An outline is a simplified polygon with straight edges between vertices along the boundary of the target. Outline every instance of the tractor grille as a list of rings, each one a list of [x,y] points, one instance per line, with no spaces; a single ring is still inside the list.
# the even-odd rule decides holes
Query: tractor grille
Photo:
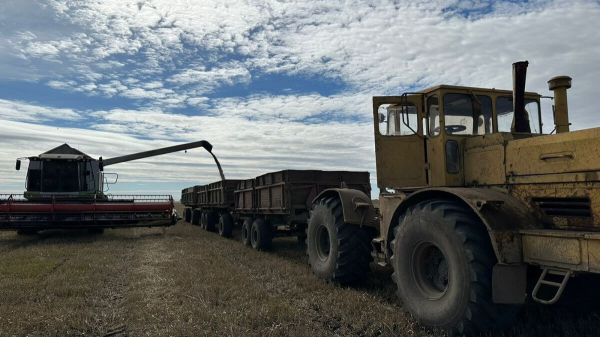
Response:
[[[590,199],[586,197],[559,198],[555,197],[540,197],[538,198],[532,198],[532,203],[547,216],[576,217],[590,217],[591,215]]]

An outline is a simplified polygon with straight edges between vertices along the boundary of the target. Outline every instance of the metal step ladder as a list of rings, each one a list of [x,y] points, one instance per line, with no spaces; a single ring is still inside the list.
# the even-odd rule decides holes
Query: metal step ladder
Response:
[[[553,269],[548,267],[543,267],[543,271],[534,288],[532,294],[532,298],[537,302],[548,305],[553,304],[557,302],[561,296],[568,281],[573,275],[572,271],[570,270]],[[549,300],[544,300],[537,297],[537,294],[541,286],[541,285],[545,285],[555,287],[557,288],[556,292],[553,298]],[[560,283],[546,280],[547,274],[561,276],[562,280]]]

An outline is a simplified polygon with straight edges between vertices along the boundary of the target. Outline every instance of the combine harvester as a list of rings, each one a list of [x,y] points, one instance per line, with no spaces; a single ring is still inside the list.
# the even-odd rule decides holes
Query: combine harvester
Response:
[[[100,233],[106,228],[143,227],[169,226],[176,223],[178,217],[175,211],[172,195],[115,195],[105,194],[104,186],[109,184],[106,175],[115,175],[114,184],[118,179],[118,175],[113,173],[104,173],[104,167],[111,165],[201,147],[205,148],[213,157],[223,178],[222,170],[216,157],[212,152],[212,145],[206,141],[199,141],[107,159],[101,157],[97,160],[65,144],[40,155],[17,159],[16,170],[20,169],[22,159],[29,159],[29,164],[26,181],[26,190],[24,194],[0,194],[0,230],[16,230],[20,234],[31,235],[41,230],[54,229],[87,229],[91,232]]]

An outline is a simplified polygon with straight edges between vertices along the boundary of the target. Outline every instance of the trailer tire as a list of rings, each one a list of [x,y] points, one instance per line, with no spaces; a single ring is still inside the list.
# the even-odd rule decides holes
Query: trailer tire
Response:
[[[208,213],[207,211],[203,211],[201,214],[200,223],[202,229],[206,229],[206,225],[207,213]]]
[[[353,224],[348,224],[344,222],[342,207],[340,199],[336,197],[319,199],[313,206],[307,228],[307,249],[308,261],[314,273],[327,281],[343,284],[357,284],[364,280],[370,269],[370,264],[372,260],[371,251],[371,237],[365,229]]]
[[[104,233],[104,228],[88,228],[87,230],[89,234],[95,235],[99,235]]]
[[[219,220],[219,215],[217,212],[213,211],[209,211],[206,216],[206,225],[205,229],[208,231],[213,232],[216,230],[216,226]]]
[[[187,208],[187,206],[184,210],[184,222],[189,223],[191,222],[191,208]]]
[[[201,215],[201,211],[198,209],[194,209],[192,212],[191,220],[191,224],[194,225],[199,225]]]
[[[38,230],[32,229],[22,229],[17,231],[17,235],[24,236],[31,236],[36,235],[38,234]]]
[[[251,238],[250,240],[251,234],[251,230],[254,219],[252,218],[246,218],[243,223],[242,228],[242,243],[247,246],[251,246]]]
[[[449,336],[464,335],[476,335],[500,330],[512,320],[518,311],[520,305],[494,304],[492,298],[492,269],[496,261],[487,230],[477,215],[469,208],[459,202],[447,200],[428,200],[420,203],[408,209],[406,213],[400,217],[399,224],[394,230],[394,238],[391,243],[392,256],[390,262],[394,270],[392,277],[398,287],[397,294],[403,301],[404,308],[428,328],[437,328],[446,330]]]
[[[219,235],[223,237],[229,238],[232,236],[233,226],[233,217],[229,214],[222,214],[219,219],[218,227]]]
[[[267,250],[271,248],[272,242],[272,236],[271,231],[268,224],[264,220],[259,218],[252,223],[250,239],[252,248],[256,250]]]

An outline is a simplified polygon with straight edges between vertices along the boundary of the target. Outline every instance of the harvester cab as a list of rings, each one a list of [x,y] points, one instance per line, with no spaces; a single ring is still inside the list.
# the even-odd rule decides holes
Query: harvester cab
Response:
[[[117,178],[112,182],[105,177],[104,168],[111,165],[199,147],[203,147],[213,156],[221,174],[223,176],[222,170],[218,161],[212,152],[212,145],[206,141],[201,141],[184,144],[107,159],[96,159],[68,145],[64,144],[37,156],[16,159],[16,170],[20,169],[22,159],[29,159],[29,165],[27,173],[25,199],[31,199],[56,196],[77,197],[103,197],[104,186],[116,182]]]
[[[199,141],[107,159],[95,159],[84,153],[65,144],[37,156],[17,159],[16,170],[20,169],[22,159],[29,159],[25,195],[0,194],[0,230],[16,230],[21,234],[34,234],[41,230],[54,229],[87,229],[98,234],[106,228],[142,227],[169,226],[175,224],[180,218],[175,210],[172,195],[110,195],[105,193],[104,186],[108,182],[105,178],[104,168],[110,165],[201,147],[207,150],[213,157],[223,180],[224,176],[216,156],[212,152],[212,145],[206,141]]]

